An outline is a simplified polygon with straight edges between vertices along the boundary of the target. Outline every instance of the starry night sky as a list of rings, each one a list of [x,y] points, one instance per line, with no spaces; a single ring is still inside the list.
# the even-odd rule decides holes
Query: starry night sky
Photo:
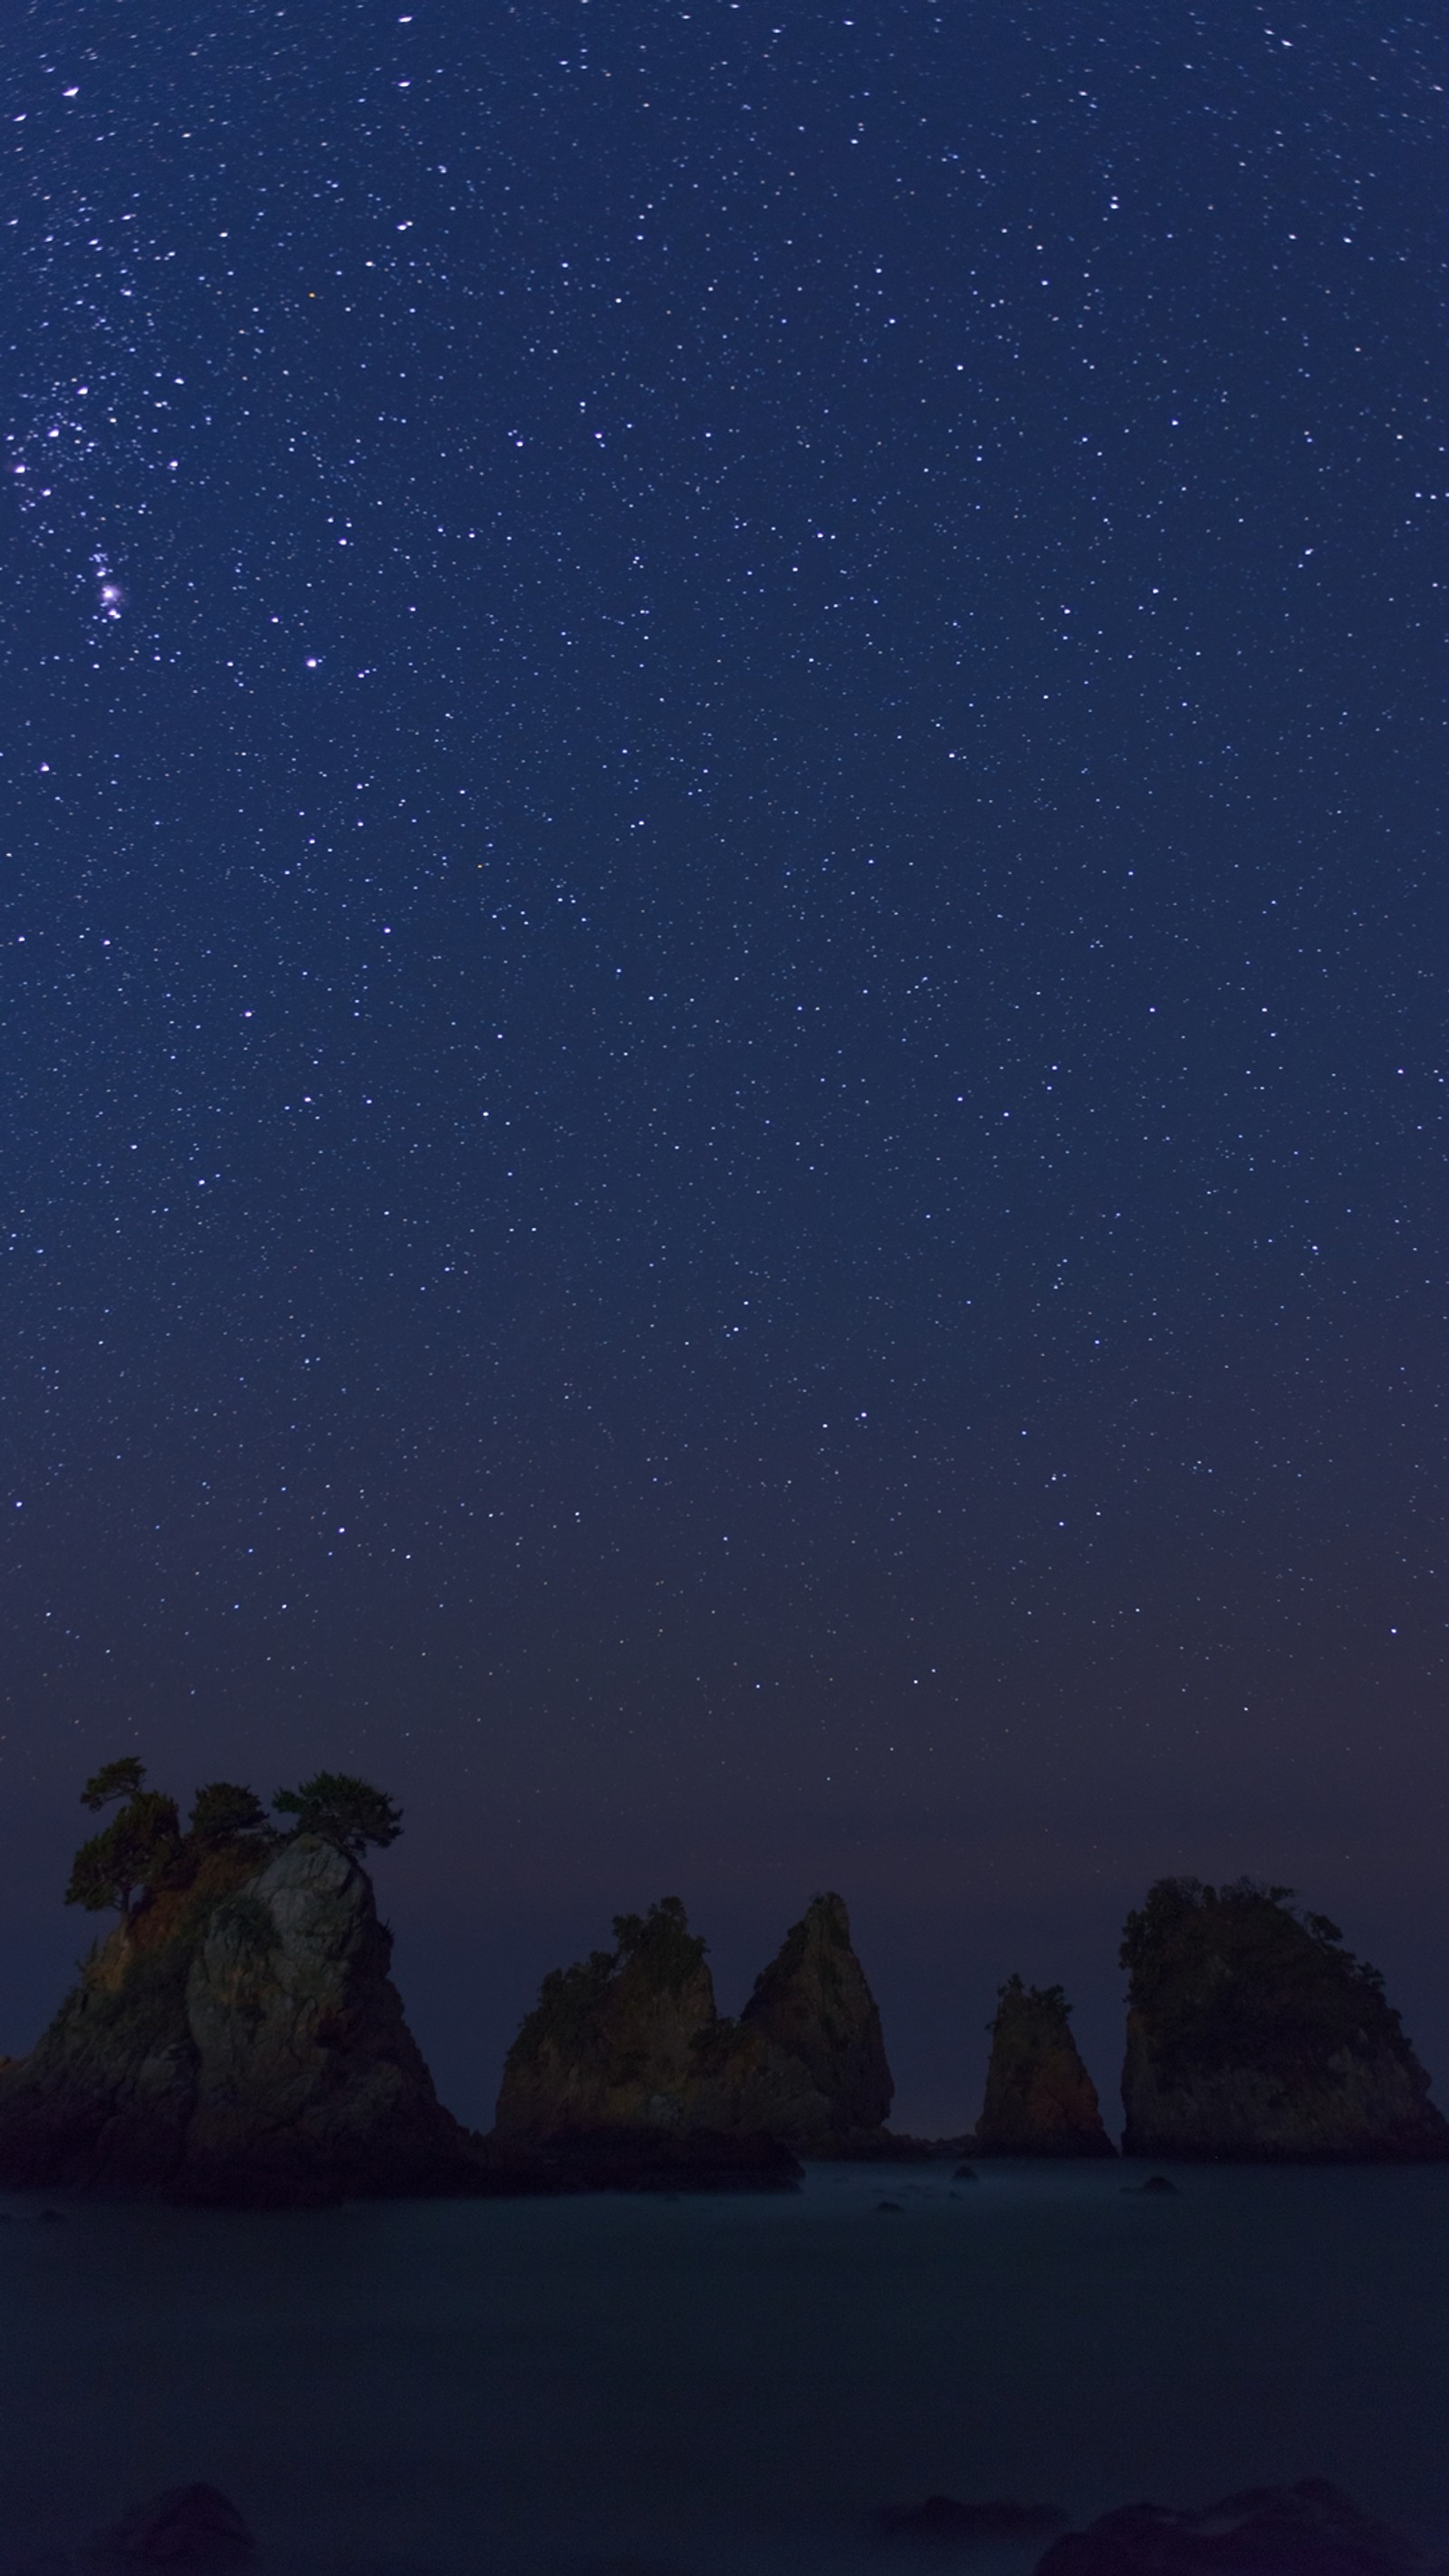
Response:
[[[377,1871],[411,2016],[453,2107],[486,2118],[503,2048],[544,1967],[604,1937],[611,1913],[677,1889],[708,1936],[728,2008],[817,1885],[842,1888],[885,2012],[905,2125],[970,2121],[994,1988],[1010,1969],[1067,1984],[1104,2094],[1117,2071],[1122,1911],[1164,1869],[1292,1882],[1376,1959],[1446,2086],[1446,940],[1443,22],[1378,0],[1013,0],[392,0],[27,1],[0,45],[3,1118],[3,2046],[26,2047],[93,1927],[58,1904],[85,1770],[130,1749],[182,1795],[218,1771],[270,1790],[323,1763],[365,1771],[404,1800],[409,1832]]]

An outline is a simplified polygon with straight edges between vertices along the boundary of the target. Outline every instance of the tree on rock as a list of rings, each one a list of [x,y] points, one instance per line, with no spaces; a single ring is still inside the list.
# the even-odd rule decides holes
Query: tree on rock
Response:
[[[650,1982],[665,1992],[678,1992],[690,1986],[699,1974],[708,1948],[703,1937],[690,1934],[686,1910],[680,1898],[668,1895],[650,1906],[646,1915],[624,1914],[612,1918],[619,1967],[635,1961]]]
[[[1292,1891],[1244,1880],[1216,1887],[1180,1877],[1158,1881],[1128,1918],[1120,1958],[1129,1975],[1127,2048],[1123,2085],[1128,2155],[1315,2160],[1449,2158],[1449,2126],[1428,2098],[1429,2082],[1375,1971],[1345,1949],[1337,1925],[1292,1903]]]
[[[198,1792],[193,1829],[179,1837],[172,1802],[149,1791],[141,1765],[99,1773],[86,1792],[114,1810],[77,1861],[69,1894],[81,1905],[119,1905],[48,2030],[24,2060],[0,2069],[0,2179],[6,2186],[99,2187],[235,2206],[306,2206],[357,2195],[469,2192],[489,2187],[492,2169],[476,2143],[441,2106],[388,1974],[392,1937],[378,1918],[368,1871],[334,1843],[313,1834],[279,1835],[239,1784],[213,1782]],[[333,1782],[329,1815],[336,1829],[396,1828],[396,1816],[341,1801]],[[328,1785],[307,1784],[321,1803]]]
[[[495,2123],[504,2136],[543,2138],[573,2132],[656,2127],[686,2128],[699,2068],[699,2044],[717,2030],[718,2019],[704,1939],[690,1932],[685,1907],[677,1897],[664,1897],[643,1913],[614,1917],[615,1950],[594,1952],[587,1960],[545,1977],[538,2006],[527,2016],[507,2056]]]
[[[80,1802],[94,1813],[121,1799],[133,1797],[142,1791],[146,1776],[146,1768],[136,1756],[120,1758],[100,1768],[87,1782],[80,1795]]]
[[[396,1840],[402,1828],[402,1809],[383,1791],[355,1776],[320,1772],[294,1789],[279,1789],[272,1803],[278,1812],[295,1819],[294,1833],[317,1835],[358,1860],[369,1846],[386,1847]]]
[[[268,1814],[251,1788],[219,1780],[198,1790],[190,1817],[190,1833],[198,1842],[213,1848],[245,1838],[268,1834],[271,1830]]]
[[[64,1901],[95,1912],[115,1907],[128,1921],[136,1893],[157,1887],[176,1867],[182,1847],[176,1802],[161,1793],[144,1789],[145,1767],[134,1757],[124,1757],[94,1774],[81,1793],[81,1803],[98,1813],[107,1804],[124,1801],[108,1826],[81,1846],[74,1861]]]

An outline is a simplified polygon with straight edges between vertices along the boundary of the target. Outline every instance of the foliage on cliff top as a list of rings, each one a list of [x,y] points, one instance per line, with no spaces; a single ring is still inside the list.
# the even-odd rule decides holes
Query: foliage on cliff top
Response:
[[[681,1992],[697,1974],[708,1952],[705,1939],[689,1933],[686,1909],[678,1897],[665,1897],[649,1907],[646,1916],[620,1915],[613,1920],[619,1967],[635,1966],[648,1984],[663,1992]]]
[[[127,1756],[102,1766],[84,1785],[80,1801],[95,1814],[112,1805],[118,1812],[76,1852],[64,1900],[94,1912],[116,1908],[128,1925],[164,1894],[186,1891],[207,1875],[207,1863],[222,1854],[257,1869],[279,1837],[251,1788],[223,1780],[205,1785],[196,1793],[188,1831],[182,1830],[175,1800],[146,1786],[146,1767],[137,1757]],[[401,1830],[401,1812],[386,1793],[353,1776],[319,1773],[296,1790],[278,1792],[277,1808],[297,1819],[294,1832],[316,1832],[357,1858],[369,1844],[388,1845]]]
[[[177,1868],[183,1846],[176,1803],[161,1793],[148,1791],[138,1783],[109,1824],[82,1844],[73,1861],[64,1901],[95,1912],[115,1907],[128,1919],[135,1894],[163,1883]],[[95,1805],[101,1802],[85,1797],[84,1803]]]
[[[524,2020],[506,2055],[506,2069],[515,2070],[538,2059],[551,2048],[570,2058],[576,2054],[607,1991],[617,1965],[616,1953],[597,1949],[585,1960],[545,1974],[537,2003]]]
[[[570,2060],[578,2055],[597,2028],[598,2016],[627,1968],[634,1972],[632,1980],[654,1992],[679,1993],[685,1989],[704,1961],[708,1943],[689,1932],[686,1909],[680,1899],[668,1896],[650,1907],[645,1915],[630,1914],[614,1917],[615,1950],[594,1950],[587,1959],[545,1974],[537,2003],[524,2020],[507,2055],[506,2068],[515,2072],[552,2049]]]
[[[241,1837],[267,1837],[271,1830],[265,1809],[250,1788],[221,1780],[199,1789],[193,1804],[190,1821],[190,1834],[209,1847],[229,1843]]]
[[[1273,2070],[1318,2067],[1339,2049],[1406,2048],[1399,2017],[1386,2000],[1381,1975],[1344,1948],[1340,1928],[1325,1916],[1300,1910],[1289,1888],[1260,1886],[1247,1879],[1215,1888],[1190,1877],[1157,1881],[1141,1908],[1128,1914],[1120,1956],[1129,1977],[1129,2008],[1145,2024],[1160,2071],[1168,2080],[1178,2070],[1249,2066]]]
[[[80,1802],[94,1813],[124,1798],[132,1798],[143,1790],[147,1770],[137,1757],[127,1756],[102,1766],[86,1783],[80,1794]]]
[[[357,1776],[320,1772],[294,1789],[279,1789],[272,1802],[278,1812],[295,1818],[294,1832],[317,1834],[357,1860],[368,1846],[386,1847],[396,1840],[402,1829],[402,1811],[388,1794]]]
[[[1019,1973],[1013,1973],[998,1990],[997,2011],[986,2027],[995,2037],[1004,2037],[1017,2029],[1039,2040],[1065,2034],[1072,2007],[1066,2000],[1064,1988],[1059,1984],[1045,1989],[1024,1985]]]

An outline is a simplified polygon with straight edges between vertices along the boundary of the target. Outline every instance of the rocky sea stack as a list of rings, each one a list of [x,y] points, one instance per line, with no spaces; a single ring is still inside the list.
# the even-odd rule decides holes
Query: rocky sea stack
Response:
[[[1116,2154],[1102,2123],[1097,2093],[1069,2029],[1070,2008],[1060,1987],[1028,1987],[1014,1974],[999,1991],[998,2009],[991,2026],[992,2042],[983,2109],[972,2145],[982,2155],[1101,2157]]]
[[[85,1807],[116,1812],[76,1853],[66,1902],[119,1916],[32,2053],[0,2062],[0,2184],[132,2192],[231,2207],[309,2206],[357,2196],[489,2196],[589,2191],[773,2191],[794,2188],[802,2169],[788,2146],[749,2111],[760,2082],[817,2105],[807,2071],[757,2036],[742,2048],[732,2088],[700,2068],[696,2037],[719,2029],[703,1952],[674,1901],[615,1926],[621,1947],[546,1987],[540,2073],[564,2098],[557,2121],[521,2118],[507,2140],[470,2133],[441,2105],[389,1974],[393,1936],[379,1920],[363,1852],[396,1840],[402,1815],[387,1794],[351,1776],[323,1773],[274,1799],[280,1828],[249,1789],[221,1781],[199,1790],[185,1831],[172,1798],[146,1787],[144,1765],[131,1756],[102,1767],[81,1792]],[[682,2127],[673,2099],[689,2083],[700,2115]],[[559,2032],[580,2038],[573,2071]],[[728,2116],[707,2118],[716,2094]]]
[[[302,1834],[263,1854],[239,1842],[172,1863],[184,1883],[149,1891],[90,1956],[75,1988],[32,2054],[0,2071],[0,2176],[7,2184],[141,2189],[175,2199],[245,2205],[311,2204],[349,2194],[460,2192],[485,2188],[482,2149],[440,2104],[388,1973],[392,1938],[377,1916],[371,1883],[361,1862],[319,1835]]]
[[[889,2106],[892,2088],[876,2007],[852,1946],[844,1902],[834,1894],[816,1897],[759,1980],[738,2022],[719,2016],[703,1940],[691,1932],[680,1900],[664,1898],[644,1915],[615,1918],[615,1948],[549,1975],[506,2060],[495,2133],[500,2140],[532,2142],[632,2128],[731,2135],[760,2132],[820,2154],[875,2136]]]
[[[1345,1950],[1337,1925],[1293,1906],[1290,1890],[1239,1883],[1217,1889],[1188,1878],[1157,1882],[1141,1910],[1129,1915],[1121,1956],[1130,1978],[1124,2090],[1126,2155],[1228,2160],[1420,2160],[1449,2158],[1449,2125],[1428,2099],[1429,2083],[1374,1970]]]
[[[848,1912],[839,1894],[818,1894],[758,1979],[741,2017],[742,2032],[756,2035],[803,2065],[827,2107],[826,2128],[838,2133],[871,2132],[884,2126],[895,2090],[886,2057],[879,2011],[852,1945]]]

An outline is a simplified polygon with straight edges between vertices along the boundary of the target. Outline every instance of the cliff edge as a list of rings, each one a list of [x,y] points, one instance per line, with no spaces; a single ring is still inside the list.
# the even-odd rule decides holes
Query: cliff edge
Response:
[[[778,1954],[761,1973],[740,2018],[743,2031],[755,2033],[802,2065],[827,2107],[826,2128],[832,2132],[873,2131],[885,2124],[895,2089],[886,2056],[879,2012],[853,1945],[846,1905],[839,1895],[829,1891],[813,1898],[801,1920],[789,1930]]]
[[[494,2134],[499,2140],[532,2142],[645,2128],[722,2136],[768,2135],[816,2153],[877,2129],[892,2096],[878,2013],[850,1941],[848,1916],[838,1895],[816,1897],[759,1980],[738,2022],[719,2016],[703,1940],[691,1932],[680,1900],[665,1897],[644,1916],[620,1916],[614,1924],[616,1948],[549,1974],[506,2059]]]
[[[1126,2155],[1231,2160],[1417,2161],[1449,2158],[1449,2125],[1428,2098],[1430,2085],[1374,1970],[1345,1950],[1337,1925],[1292,1906],[1290,1890],[1241,1883],[1215,1888],[1191,1879],[1168,1879],[1152,1887],[1142,1909],[1129,1915],[1121,1956],[1130,1978],[1126,2057],[1122,2081]]]

